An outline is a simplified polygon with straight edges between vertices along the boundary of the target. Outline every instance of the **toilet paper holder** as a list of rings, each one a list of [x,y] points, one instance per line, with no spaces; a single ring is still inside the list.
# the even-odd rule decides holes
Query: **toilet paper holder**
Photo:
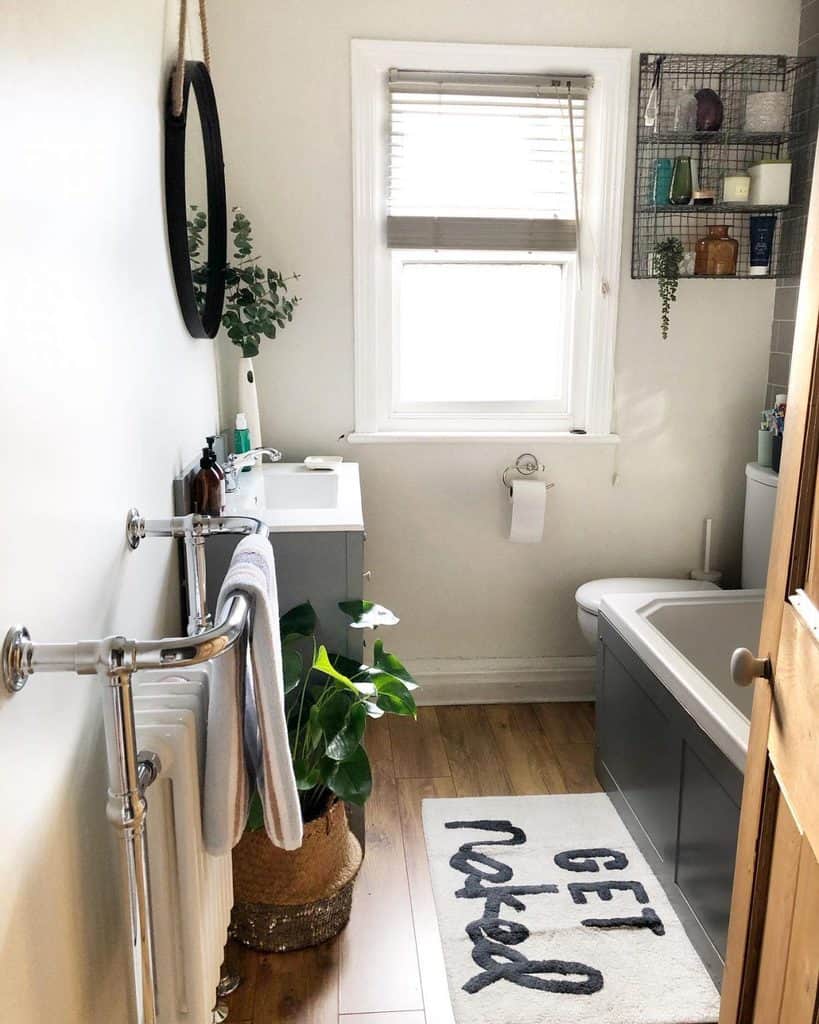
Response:
[[[515,463],[507,466],[502,473],[502,484],[507,489],[509,500],[512,500],[512,481],[509,477],[511,473],[517,473],[520,478],[529,478],[540,472],[546,472],[546,467],[538,461],[537,457],[531,453],[523,453],[516,459]],[[556,484],[547,482],[546,489],[552,489]]]

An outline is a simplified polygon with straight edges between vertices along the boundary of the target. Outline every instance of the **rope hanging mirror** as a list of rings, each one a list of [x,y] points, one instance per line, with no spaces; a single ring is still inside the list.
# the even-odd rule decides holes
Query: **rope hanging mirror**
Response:
[[[205,0],[199,0],[199,17],[202,34],[203,61],[185,60],[185,38],[187,26],[187,0],[180,0],[179,34],[176,64],[169,81],[165,115],[165,194],[168,237],[174,282],[183,319],[191,337],[212,338],[218,333],[224,300],[227,251],[227,213],[223,155],[217,105],[209,70],[210,59]]]

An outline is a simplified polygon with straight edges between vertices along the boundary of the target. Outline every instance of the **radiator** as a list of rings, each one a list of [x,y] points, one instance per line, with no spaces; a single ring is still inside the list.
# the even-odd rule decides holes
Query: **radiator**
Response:
[[[208,672],[187,672],[184,680],[163,681],[163,674],[148,672],[135,677],[135,713],[138,748],[155,752],[161,760],[161,773],[147,791],[148,815],[147,831],[151,897],[153,909],[158,1011],[159,1024],[210,1024],[233,901],[231,856],[213,857],[205,852],[202,837],[202,794],[208,698]]]

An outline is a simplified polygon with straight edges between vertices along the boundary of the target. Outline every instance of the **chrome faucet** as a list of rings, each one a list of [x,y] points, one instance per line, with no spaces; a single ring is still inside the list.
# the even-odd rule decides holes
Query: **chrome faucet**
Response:
[[[238,473],[245,467],[256,464],[257,460],[261,463],[266,456],[272,462],[280,462],[283,458],[282,452],[273,448],[259,447],[242,453],[230,454],[224,466],[226,491],[231,494],[238,489]]]

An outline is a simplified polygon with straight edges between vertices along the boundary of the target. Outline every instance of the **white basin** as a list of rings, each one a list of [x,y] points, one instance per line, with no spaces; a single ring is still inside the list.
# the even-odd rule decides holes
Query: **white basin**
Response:
[[[270,471],[263,470],[264,500],[267,509],[317,509],[336,508],[338,504],[339,484],[339,475],[335,472],[299,470],[299,467],[286,464],[280,467],[270,467]]]
[[[251,514],[263,519],[273,532],[350,531],[364,531],[358,468],[357,463],[342,463],[331,470],[309,470],[301,463],[265,464],[245,473],[240,473],[238,491],[227,495],[226,511],[230,514]]]

